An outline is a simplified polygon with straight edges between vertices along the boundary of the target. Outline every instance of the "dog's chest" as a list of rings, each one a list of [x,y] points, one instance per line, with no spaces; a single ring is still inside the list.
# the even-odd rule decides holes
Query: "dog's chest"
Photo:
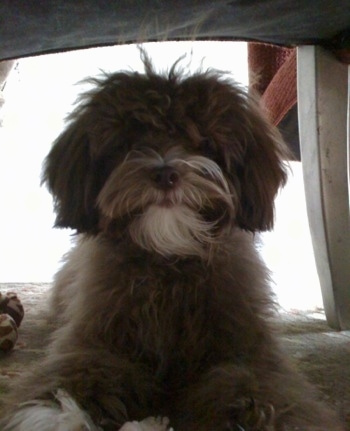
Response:
[[[129,283],[128,290],[128,297],[119,322],[124,328],[120,338],[124,348],[133,356],[156,366],[158,373],[166,373],[176,363],[177,370],[182,364],[203,363],[204,358],[207,354],[211,336],[210,307],[212,300],[211,278],[209,269],[194,262],[183,262],[176,265],[139,265],[129,264],[128,273],[132,272],[133,276],[128,281],[124,279],[124,283]]]

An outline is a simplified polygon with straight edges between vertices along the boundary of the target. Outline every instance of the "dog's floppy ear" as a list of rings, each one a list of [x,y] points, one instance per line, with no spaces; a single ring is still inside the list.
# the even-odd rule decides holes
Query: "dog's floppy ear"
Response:
[[[95,201],[97,192],[94,188],[96,183],[94,176],[94,167],[90,158],[89,140],[84,127],[79,126],[79,120],[73,123],[58,137],[53,146],[44,163],[42,181],[53,195],[56,215],[55,227],[68,227],[77,230],[77,232],[92,232],[97,227],[98,217],[97,211],[95,207]]]
[[[238,209],[237,217],[236,221],[241,228],[254,232],[257,231],[264,231],[272,229],[274,222],[274,200],[279,188],[285,185],[287,178],[287,170],[286,161],[290,159],[290,155],[278,131],[263,116],[260,107],[253,97],[248,96],[245,123],[246,142],[245,143],[245,153],[242,162],[236,166],[236,173],[239,179],[240,195],[240,205]]]

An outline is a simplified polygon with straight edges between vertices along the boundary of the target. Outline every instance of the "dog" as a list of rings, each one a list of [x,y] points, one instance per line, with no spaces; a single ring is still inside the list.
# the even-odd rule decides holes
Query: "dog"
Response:
[[[287,179],[286,150],[279,133],[266,120],[255,97],[223,73],[211,69],[188,74],[177,63],[167,72],[157,73],[147,54],[143,51],[144,73],[123,71],[92,79],[94,88],[82,96],[65,129],[55,142],[44,163],[43,180],[54,197],[57,227],[75,229],[78,243],[66,256],[64,265],[56,277],[51,298],[52,319],[57,325],[46,358],[18,383],[9,397],[1,427],[5,431],[74,431],[79,430],[166,431],[342,431],[343,427],[335,414],[317,400],[313,388],[297,373],[279,344],[273,324],[275,306],[270,287],[270,276],[255,247],[255,234],[272,229],[274,220],[274,198]]]

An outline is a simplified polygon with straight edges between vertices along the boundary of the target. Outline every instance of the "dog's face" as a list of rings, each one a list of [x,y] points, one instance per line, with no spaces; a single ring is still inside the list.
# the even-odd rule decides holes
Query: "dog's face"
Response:
[[[146,74],[118,72],[95,82],[96,88],[82,97],[81,104],[72,115],[69,126],[56,141],[45,162],[43,177],[54,197],[57,216],[56,225],[94,235],[102,233],[118,238],[128,234],[130,240],[146,250],[168,256],[206,256],[212,244],[220,241],[226,231],[234,226],[254,232],[272,228],[274,215],[274,198],[278,189],[287,180],[283,159],[283,147],[278,134],[262,117],[255,101],[243,90],[218,73],[208,72],[185,76],[173,68],[168,74],[157,75],[146,59]]]

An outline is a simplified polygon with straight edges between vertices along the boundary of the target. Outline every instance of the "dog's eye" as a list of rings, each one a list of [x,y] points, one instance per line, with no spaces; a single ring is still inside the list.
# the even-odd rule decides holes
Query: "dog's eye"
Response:
[[[199,146],[200,148],[201,153],[205,156],[210,158],[214,158],[217,154],[217,149],[215,143],[212,138],[203,138],[201,141]]]

